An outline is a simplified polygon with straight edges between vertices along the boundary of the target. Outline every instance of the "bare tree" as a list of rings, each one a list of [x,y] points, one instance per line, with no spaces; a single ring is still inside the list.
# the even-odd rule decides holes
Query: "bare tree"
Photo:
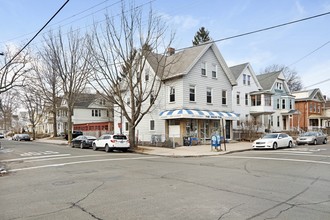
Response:
[[[34,141],[36,138],[36,127],[41,121],[42,120],[45,107],[43,100],[39,93],[35,88],[35,83],[30,80],[32,79],[28,79],[26,84],[22,89],[21,100],[25,109],[27,109],[28,117],[29,122],[32,129],[32,137]]]
[[[12,59],[17,53],[18,49],[13,47],[14,46],[6,46],[6,50],[0,55],[3,55],[3,59],[0,59],[0,63],[1,67],[0,72],[0,94],[5,92],[14,87],[21,86],[22,86],[23,82],[24,76],[26,72],[30,71],[30,67],[28,67],[29,59],[29,53],[28,51],[22,52],[19,54],[13,59]]]
[[[168,36],[168,29],[166,25],[159,17],[155,17],[151,9],[144,18],[142,9],[131,5],[127,6],[122,4],[120,15],[110,17],[106,15],[105,23],[101,26],[95,25],[92,36],[90,37],[89,48],[92,52],[94,62],[95,80],[94,86],[97,91],[106,96],[107,100],[111,101],[117,108],[118,113],[124,116],[128,123],[130,143],[132,148],[136,148],[136,139],[135,137],[136,127],[142,119],[152,108],[157,98],[162,85],[162,81],[166,75],[165,66],[170,65],[167,61],[166,50],[172,43],[174,36],[171,32]],[[148,81],[143,81],[147,67],[147,59],[151,59],[154,65],[153,68],[157,74],[148,73]],[[127,103],[128,98],[130,100],[128,105]]]
[[[52,64],[51,67],[52,71],[55,71],[54,74],[59,76],[61,82],[65,100],[66,100],[68,111],[68,141],[71,142],[72,138],[72,117],[75,103],[80,93],[82,93],[85,89],[91,74],[90,61],[91,63],[90,52],[86,46],[86,37],[80,35],[78,31],[71,30],[65,39],[60,31],[56,34],[49,32],[48,36],[45,37],[46,43],[45,50],[48,57],[48,61]]]
[[[53,136],[56,137],[58,132],[57,131],[57,105],[59,101],[59,96],[62,91],[61,79],[57,71],[54,69],[56,65],[55,61],[52,57],[51,51],[45,46],[39,53],[37,59],[33,63],[33,72],[34,84],[36,85],[36,89],[44,101],[47,107],[52,115],[53,131]]]
[[[276,64],[266,67],[265,69],[261,71],[261,74],[279,71],[283,71],[282,72],[286,78],[287,84],[291,92],[298,91],[300,91],[303,87],[303,85],[301,79],[296,71],[284,65],[281,65]]]
[[[1,94],[0,95],[0,117],[2,124],[2,128],[6,131],[7,131],[11,128],[12,124],[12,119],[11,121],[12,116],[14,113],[19,107],[19,94],[15,89],[11,89],[13,90],[10,90]]]

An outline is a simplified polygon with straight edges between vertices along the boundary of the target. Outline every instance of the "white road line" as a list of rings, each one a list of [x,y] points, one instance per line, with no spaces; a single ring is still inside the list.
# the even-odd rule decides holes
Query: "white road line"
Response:
[[[295,162],[313,163],[320,164],[323,164],[330,165],[330,162],[320,161],[307,160],[293,159],[280,158],[262,157],[254,157],[236,156],[228,156],[220,155],[222,156],[217,156],[220,157],[226,158],[247,159],[265,160],[286,161]]]
[[[309,154],[302,155],[300,154],[296,154],[293,152],[288,154],[287,152],[285,155],[289,155],[300,156],[313,157],[317,157],[330,158],[330,156],[325,155],[321,155]],[[277,153],[280,154],[285,154],[283,153]]]
[[[40,166],[21,168],[9,170],[9,172],[15,172],[19,171],[28,170],[38,169],[52,167],[57,167],[62,166],[79,164],[88,163],[100,162],[111,161],[117,161],[132,160],[149,159],[162,158],[159,156],[154,156],[150,157],[145,157],[127,158],[116,158],[106,159],[96,160],[82,161],[70,162],[66,163],[54,164]]]
[[[47,155],[43,156],[31,157],[19,158],[4,160],[0,161],[1,162],[7,162],[20,161],[25,160],[36,159],[43,158],[58,157],[69,156],[72,154],[58,154],[54,155]]]
[[[45,161],[54,160],[69,159],[76,158],[91,157],[98,157],[109,156],[112,154],[99,154],[97,155],[90,155],[74,156],[67,156],[63,157],[49,158],[41,159],[31,160],[25,161],[28,162],[34,162]]]
[[[313,152],[299,151],[279,151],[275,152],[271,152],[274,153],[290,153],[305,154],[312,154]]]

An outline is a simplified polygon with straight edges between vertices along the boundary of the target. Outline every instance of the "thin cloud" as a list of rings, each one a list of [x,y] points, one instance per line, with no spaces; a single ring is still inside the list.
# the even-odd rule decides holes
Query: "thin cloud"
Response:
[[[299,0],[295,1],[295,6],[296,10],[300,13],[299,14],[303,15],[301,14],[305,14],[306,10],[305,9]]]

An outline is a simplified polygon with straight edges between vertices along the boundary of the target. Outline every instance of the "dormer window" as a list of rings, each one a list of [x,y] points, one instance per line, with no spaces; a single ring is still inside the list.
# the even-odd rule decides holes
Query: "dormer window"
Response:
[[[282,83],[278,82],[276,83],[276,87],[278,90],[282,90]]]

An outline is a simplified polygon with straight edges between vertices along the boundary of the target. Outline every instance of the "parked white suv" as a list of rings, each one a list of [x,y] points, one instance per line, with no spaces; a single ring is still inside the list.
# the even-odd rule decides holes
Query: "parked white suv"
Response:
[[[98,150],[98,148],[105,148],[103,149],[107,152],[110,152],[114,150],[120,150],[124,152],[125,152],[129,149],[130,145],[126,135],[118,134],[114,135],[108,134],[103,134],[103,135],[94,141],[93,140],[92,146],[93,150]]]

